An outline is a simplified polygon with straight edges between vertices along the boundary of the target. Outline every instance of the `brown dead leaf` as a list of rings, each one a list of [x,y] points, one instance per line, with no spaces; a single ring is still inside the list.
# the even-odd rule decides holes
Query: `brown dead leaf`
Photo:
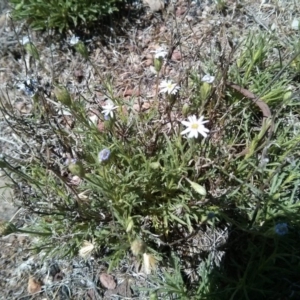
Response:
[[[60,124],[61,124],[68,129],[72,129],[74,126],[75,122],[72,116],[64,115],[60,118]]]
[[[35,279],[34,277],[30,276],[28,281],[28,285],[27,289],[29,294],[33,294],[37,293],[41,291],[41,286],[40,282]]]
[[[139,112],[140,110],[140,105],[138,104],[133,104],[133,106],[132,106],[135,111]]]
[[[55,283],[56,282],[61,281],[64,277],[63,273],[61,272],[59,272],[56,274],[55,275],[53,279]]]
[[[132,89],[126,89],[123,94],[124,97],[129,96],[140,96],[140,92],[136,90]]]
[[[33,108],[32,104],[28,103],[27,103],[24,101],[19,101],[17,102],[16,102],[15,106],[18,111],[22,114],[30,114]]]
[[[176,10],[176,16],[179,17],[185,13],[186,11],[186,9],[181,7],[178,7]]]
[[[110,275],[106,273],[101,273],[99,277],[101,283],[104,288],[109,289],[115,289],[117,285],[113,277],[113,276]]]
[[[89,289],[87,292],[88,297],[92,300],[95,300],[96,298],[96,293],[94,289]]]
[[[150,107],[150,103],[148,102],[146,102],[142,104],[142,111],[148,110]]]
[[[162,0],[143,0],[144,5],[149,6],[151,11],[154,12],[159,11],[164,9],[164,1]]]
[[[147,59],[142,63],[147,67],[148,67],[153,64],[153,59],[152,58],[151,59]]]
[[[84,74],[82,70],[80,69],[76,69],[74,72],[74,77],[76,78],[77,82],[81,83],[84,77]]]
[[[101,133],[104,132],[105,132],[105,123],[103,121],[99,120],[97,127],[100,133],[101,131]]]
[[[174,50],[172,54],[171,60],[176,61],[180,61],[182,58],[181,52],[178,50]]]
[[[168,64],[165,69],[165,75],[169,75],[171,71],[171,68]]]

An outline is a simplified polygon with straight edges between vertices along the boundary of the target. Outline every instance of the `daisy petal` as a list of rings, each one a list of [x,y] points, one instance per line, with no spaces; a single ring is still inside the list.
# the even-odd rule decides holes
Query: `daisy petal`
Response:
[[[182,124],[187,127],[190,125],[190,122],[186,121],[181,121]]]
[[[189,135],[188,133],[188,138],[193,138],[193,137],[197,138],[198,136],[198,132],[196,131],[190,131]]]
[[[188,133],[192,130],[190,128],[186,128],[185,130],[181,132],[181,135],[183,135]]]

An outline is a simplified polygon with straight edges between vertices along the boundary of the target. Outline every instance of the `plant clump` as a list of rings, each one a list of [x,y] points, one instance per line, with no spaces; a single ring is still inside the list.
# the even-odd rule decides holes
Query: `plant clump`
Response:
[[[83,25],[88,27],[90,26],[102,17],[109,15],[118,10],[118,4],[121,0],[60,0],[56,1],[52,0],[48,1],[30,0],[9,0],[13,7],[12,16],[17,20],[28,20],[32,28],[36,30],[41,30],[53,28],[57,29],[61,32],[71,28],[75,28]]]
[[[102,276],[102,286],[117,286],[114,277],[108,274],[122,265],[124,272],[146,275],[149,280],[144,287],[151,299],[231,299],[233,293],[239,299],[284,298],[296,289],[299,271],[298,263],[300,255],[296,242],[300,225],[299,212],[299,108],[295,91],[299,90],[298,70],[293,63],[300,55],[291,51],[296,43],[284,44],[270,32],[258,33],[250,30],[242,39],[236,31],[229,43],[222,34],[226,27],[205,29],[190,18],[189,26],[178,26],[179,7],[174,14],[167,11],[173,32],[152,25],[143,32],[134,29],[130,40],[122,37],[112,38],[105,45],[73,35],[65,41],[64,47],[53,43],[47,53],[53,60],[41,64],[44,54],[33,38],[23,39],[21,44],[24,61],[34,61],[25,79],[12,86],[13,91],[22,95],[25,104],[17,99],[1,105],[3,120],[13,132],[13,144],[18,151],[4,151],[0,159],[0,167],[13,181],[23,206],[36,218],[28,227],[18,228],[10,222],[1,224],[1,233],[22,232],[36,234],[34,248],[50,257],[79,257],[86,264],[99,259],[106,269]],[[145,42],[144,33],[153,30],[154,42]],[[216,11],[224,12],[228,8],[223,0],[216,5]],[[49,76],[48,83],[32,73],[37,70]],[[213,32],[218,40],[215,44],[208,36]],[[274,51],[279,44],[286,55]],[[284,281],[277,275],[284,269]],[[60,56],[67,58],[53,63]],[[202,33],[195,41],[196,32]],[[74,68],[69,73],[66,66]]]

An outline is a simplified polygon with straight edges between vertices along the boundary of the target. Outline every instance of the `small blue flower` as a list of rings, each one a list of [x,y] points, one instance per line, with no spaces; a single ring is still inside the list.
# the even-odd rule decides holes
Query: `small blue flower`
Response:
[[[111,153],[109,149],[104,149],[99,152],[98,157],[100,162],[104,162],[108,160],[110,156],[110,152]]]
[[[207,215],[208,220],[209,219],[212,219],[216,217],[215,213],[213,212],[209,212]]]
[[[275,233],[281,236],[286,235],[288,232],[288,227],[287,223],[279,223],[275,225]]]

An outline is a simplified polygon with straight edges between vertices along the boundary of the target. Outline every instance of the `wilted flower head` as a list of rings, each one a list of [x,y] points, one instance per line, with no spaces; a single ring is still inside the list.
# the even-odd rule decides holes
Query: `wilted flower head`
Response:
[[[101,150],[98,154],[99,163],[100,162],[104,162],[108,160],[111,152],[109,151],[111,150],[104,148],[106,149]]]
[[[28,36],[23,36],[21,40],[20,41],[21,44],[24,45],[30,42],[30,40]]]
[[[275,225],[275,233],[281,236],[286,235],[288,232],[288,227],[287,223],[279,223]]]
[[[84,202],[88,202],[89,198],[89,196],[90,190],[86,190],[78,194],[78,198]]]
[[[150,52],[153,53],[154,53],[154,58],[159,59],[161,58],[165,58],[167,56],[168,52],[165,47],[161,46],[163,47],[160,47],[153,51]]]
[[[79,256],[80,256],[84,258],[86,258],[91,255],[92,251],[93,251],[94,247],[93,243],[90,242],[85,240],[83,243],[83,244],[79,251]]]
[[[155,72],[159,72],[161,70],[163,62],[163,60],[166,56],[168,53],[168,51],[166,51],[165,47],[160,47],[150,53],[154,53],[154,66]]]
[[[76,45],[79,41],[79,37],[78,37],[74,35],[71,37],[69,44],[70,43],[72,45]]]
[[[141,240],[139,239],[134,240],[131,244],[131,250],[133,254],[134,255],[136,256],[145,252],[147,247],[145,243]]]
[[[170,80],[163,80],[159,86],[160,90],[160,93],[175,94],[177,93],[180,88],[176,83],[174,83]]]
[[[104,115],[104,117],[109,117],[113,118],[114,114],[113,109],[114,111],[117,107],[118,109],[118,106],[113,106],[115,105],[111,102],[109,102],[104,106],[101,107],[103,108],[102,112]]]
[[[143,256],[143,261],[144,265],[143,263],[144,269],[146,274],[151,274],[151,270],[154,270],[156,268],[156,264],[157,262],[154,256],[150,254],[146,253],[144,253]]]
[[[198,134],[200,134],[204,137],[207,137],[207,134],[209,131],[210,130],[204,127],[206,126],[202,125],[208,122],[209,121],[203,121],[204,117],[202,115],[198,120],[195,115],[188,117],[188,121],[182,121],[181,123],[188,128],[181,132],[181,135],[188,134],[188,138],[194,138],[192,137],[198,138]]]
[[[207,75],[204,76],[201,80],[202,82],[213,83],[214,79],[215,81],[215,76],[212,76],[207,74]]]

